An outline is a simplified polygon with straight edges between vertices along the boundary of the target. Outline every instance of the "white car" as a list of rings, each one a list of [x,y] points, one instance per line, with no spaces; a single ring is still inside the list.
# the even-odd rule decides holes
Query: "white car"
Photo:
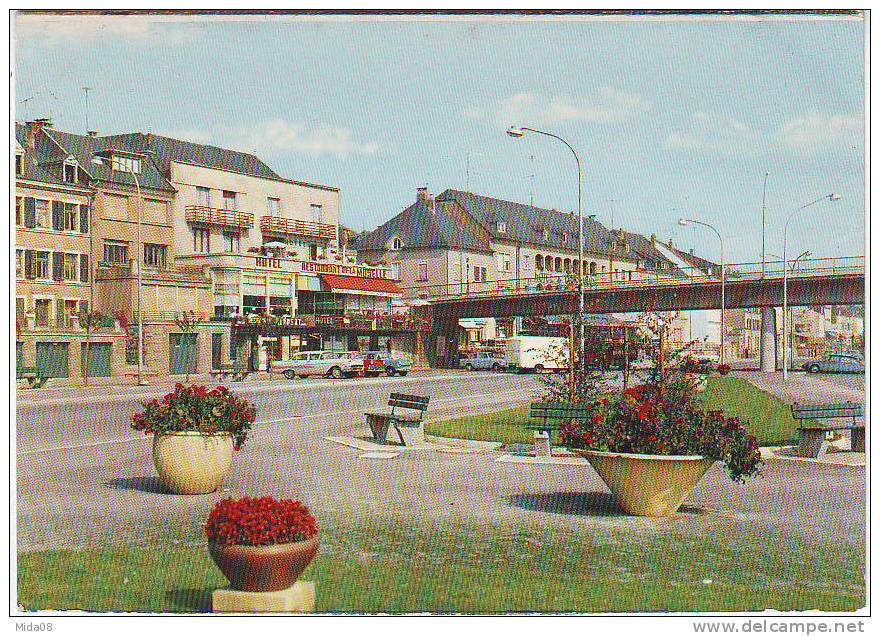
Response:
[[[363,375],[364,366],[363,361],[356,354],[325,351],[298,352],[287,360],[277,360],[272,362],[272,371],[281,371],[285,378],[292,380],[297,377],[306,377],[314,375],[331,377],[337,379]]]

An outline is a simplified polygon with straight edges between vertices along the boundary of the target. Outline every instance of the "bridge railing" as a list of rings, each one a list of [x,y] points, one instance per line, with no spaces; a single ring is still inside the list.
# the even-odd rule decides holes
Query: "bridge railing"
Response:
[[[429,300],[461,300],[559,292],[572,292],[578,289],[577,273],[553,272],[543,272],[537,276],[529,278],[511,278],[488,281],[473,281],[457,283],[407,287],[402,288],[405,297]],[[721,265],[712,265],[705,268],[694,267],[665,269],[604,272],[582,276],[585,290],[657,287],[705,283],[717,284],[721,278]],[[864,256],[850,257],[807,259],[793,263],[789,261],[789,278],[797,278],[817,276],[863,274],[865,266]],[[726,281],[730,283],[762,279],[783,279],[783,261],[725,264]]]

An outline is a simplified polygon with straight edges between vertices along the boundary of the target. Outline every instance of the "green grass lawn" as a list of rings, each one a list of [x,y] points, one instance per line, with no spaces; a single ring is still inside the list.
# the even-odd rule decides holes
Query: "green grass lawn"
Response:
[[[844,544],[799,545],[787,537],[768,536],[767,531],[717,536],[616,532],[595,533],[595,528],[573,531],[554,527],[540,529],[442,524],[415,526],[403,523],[396,525],[335,527],[322,529],[321,552],[301,578],[316,582],[318,612],[433,612],[490,613],[526,611],[569,612],[799,610],[851,611],[865,605],[864,546]],[[75,551],[59,550],[18,554],[18,601],[26,610],[73,609],[100,611],[209,612],[212,590],[227,583],[202,546],[167,547]]]
[[[748,428],[762,446],[780,445],[795,439],[797,426],[790,413],[788,405],[740,378],[728,377],[711,377],[706,391],[699,396],[706,408],[722,410],[729,417],[737,416],[749,422]],[[489,414],[470,416],[426,424],[426,433],[440,436],[509,443],[532,443],[534,433],[521,426],[528,420],[529,406],[524,406]]]

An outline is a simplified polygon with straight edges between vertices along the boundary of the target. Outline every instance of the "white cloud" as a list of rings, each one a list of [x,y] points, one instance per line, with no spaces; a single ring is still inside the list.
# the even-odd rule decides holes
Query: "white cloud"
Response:
[[[376,142],[360,142],[355,140],[352,132],[349,128],[325,126],[310,128],[301,123],[292,123],[279,119],[275,119],[239,127],[216,127],[209,130],[195,130],[189,129],[175,131],[171,136],[195,142],[220,146],[260,155],[275,155],[285,153],[300,153],[315,156],[331,155],[341,159],[354,155],[372,155],[379,151]]]
[[[532,93],[518,93],[502,101],[497,118],[499,125],[555,124],[570,121],[577,121],[595,123],[620,123],[650,110],[651,104],[638,94],[622,92],[606,85],[600,89],[597,95],[590,98],[583,97],[573,98],[565,95],[539,96]]]
[[[724,154],[740,153],[745,150],[755,150],[760,140],[757,132],[745,124],[733,118],[714,113],[700,111],[692,115],[689,128],[684,131],[673,131],[667,136],[666,145],[671,148],[693,150],[714,151]]]
[[[673,149],[704,151],[727,155],[755,153],[765,150],[785,150],[809,153],[821,152],[858,145],[863,136],[864,117],[860,114],[842,114],[825,116],[814,113],[788,120],[769,132],[765,133],[731,117],[709,112],[697,112],[692,115],[689,125],[685,130],[673,130],[666,138],[666,146]]]
[[[810,150],[837,146],[841,147],[857,145],[864,137],[864,117],[859,114],[825,116],[815,113],[811,113],[803,117],[793,119],[782,126],[777,133],[779,142],[789,148],[801,150]]]

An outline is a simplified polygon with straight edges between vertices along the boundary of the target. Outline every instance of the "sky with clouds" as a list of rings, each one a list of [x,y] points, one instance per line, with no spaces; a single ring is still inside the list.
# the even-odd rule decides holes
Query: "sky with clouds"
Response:
[[[532,135],[516,140],[504,135],[510,124],[541,128],[565,137],[579,152],[585,165],[584,208],[601,222],[665,239],[717,259],[718,239],[706,229],[677,226],[682,215],[716,225],[724,238],[729,262],[760,260],[762,184],[767,171],[767,252],[780,254],[783,222],[790,211],[833,190],[842,200],[814,206],[792,221],[790,253],[810,250],[816,257],[865,253],[864,24],[860,19],[528,19],[351,19],[347,18],[173,19],[153,17],[59,18],[18,15],[14,27],[16,119],[51,115],[58,129],[85,132],[84,86],[90,86],[89,126],[103,134],[141,130],[254,152],[283,176],[341,187],[343,222],[357,229],[374,228],[414,201],[416,187],[427,185],[434,193],[449,187],[566,210],[576,209],[576,171],[568,150],[552,139]]]

